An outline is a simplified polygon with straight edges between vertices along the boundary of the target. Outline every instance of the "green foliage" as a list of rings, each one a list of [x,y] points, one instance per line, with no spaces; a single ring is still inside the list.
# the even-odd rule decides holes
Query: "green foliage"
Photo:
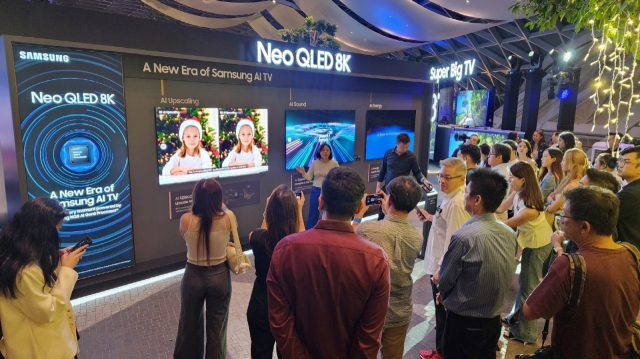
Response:
[[[530,18],[535,15],[534,19],[526,24],[531,29],[538,28],[540,32],[555,28],[559,21],[566,21],[575,25],[577,32],[585,28],[591,28],[596,31],[601,31],[604,37],[610,40],[617,47],[624,47],[625,52],[635,54],[638,60],[638,44],[637,39],[638,29],[638,22],[640,18],[640,0],[572,0],[568,1],[548,0],[522,0],[511,6],[510,10],[517,14],[523,14]]]
[[[284,29],[278,30],[278,33],[284,41],[291,43],[300,43],[315,47],[327,48],[335,50],[339,49],[340,45],[335,38],[337,26],[329,23],[324,20],[315,21],[313,17],[311,16],[305,18],[303,25],[301,27],[294,29]]]

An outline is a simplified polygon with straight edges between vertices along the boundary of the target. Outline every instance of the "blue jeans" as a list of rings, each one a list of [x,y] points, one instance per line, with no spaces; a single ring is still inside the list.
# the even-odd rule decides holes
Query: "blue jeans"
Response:
[[[313,228],[319,220],[319,212],[318,208],[319,204],[319,197],[321,193],[321,188],[319,187],[313,186],[310,194],[308,219],[306,225],[306,230]]]
[[[510,332],[518,339],[528,343],[535,343],[537,339],[538,329],[536,320],[526,320],[521,312],[522,307],[526,300],[540,282],[539,278],[541,277],[543,263],[547,257],[552,247],[550,243],[545,246],[533,249],[531,248],[524,248],[522,253],[521,268],[518,282],[519,284],[513,310],[506,318],[510,319],[518,313],[519,322],[511,327]]]

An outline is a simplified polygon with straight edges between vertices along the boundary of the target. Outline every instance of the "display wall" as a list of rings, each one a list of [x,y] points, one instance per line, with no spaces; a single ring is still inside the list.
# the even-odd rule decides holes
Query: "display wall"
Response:
[[[216,32],[216,41],[211,41],[212,31],[190,27],[54,6],[41,7],[30,3],[0,3],[0,39],[6,55],[6,69],[0,70],[0,93],[10,93],[11,105],[0,109],[0,121],[3,126],[14,129],[13,142],[2,140],[2,173],[5,181],[17,172],[19,181],[6,188],[6,193],[19,193],[21,202],[26,201],[32,191],[28,178],[30,171],[23,165],[32,150],[22,147],[21,114],[12,45],[18,43],[108,53],[121,56],[124,91],[124,109],[125,127],[117,131],[126,145],[112,147],[114,160],[128,162],[128,176],[122,175],[121,184],[128,177],[130,194],[130,215],[135,266],[81,280],[76,287],[81,288],[185,259],[186,246],[178,230],[179,209],[173,199],[188,198],[201,168],[186,169],[186,173],[174,176],[169,168],[168,178],[181,178],[177,181],[162,181],[164,167],[182,146],[181,125],[187,121],[199,122],[203,131],[183,128],[184,132],[199,133],[200,147],[208,153],[212,169],[219,169],[239,142],[240,121],[250,119],[253,124],[253,146],[259,148],[261,173],[252,173],[243,164],[226,171],[211,171],[225,189],[225,201],[237,215],[241,240],[246,245],[248,233],[260,225],[267,195],[279,184],[290,184],[297,172],[286,167],[286,115],[288,111],[349,111],[354,124],[344,132],[345,142],[338,142],[352,158],[345,157],[345,164],[359,172],[366,182],[369,170],[380,161],[365,161],[365,128],[367,111],[374,109],[416,111],[415,144],[428,136],[429,127],[422,124],[430,115],[430,108],[424,108],[425,96],[431,101],[432,85],[415,80],[427,77],[426,65],[353,54],[350,75],[255,63],[256,39]],[[92,166],[94,154],[92,145],[81,140],[77,143],[57,143],[67,151],[54,150],[51,154],[73,167]],[[424,151],[417,151],[423,170],[427,167],[428,145]],[[3,173],[12,160],[18,168],[15,172]],[[367,191],[374,191],[376,183],[367,183]],[[281,48],[295,49],[296,45],[278,44]],[[14,203],[7,207],[9,213],[18,209]],[[176,34],[190,39],[187,43],[178,39]],[[353,142],[353,149],[347,149],[349,140]],[[306,219],[308,207],[305,203],[304,214]],[[61,188],[43,190],[50,193]]]

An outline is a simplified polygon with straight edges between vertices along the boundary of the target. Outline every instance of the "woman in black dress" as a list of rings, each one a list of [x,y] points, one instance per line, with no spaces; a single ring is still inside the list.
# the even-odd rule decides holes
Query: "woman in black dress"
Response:
[[[277,186],[267,200],[267,206],[265,212],[265,220],[262,228],[257,229],[250,233],[250,243],[255,259],[256,277],[247,311],[247,317],[251,340],[251,359],[271,359],[275,340],[270,330],[268,315],[266,278],[270,265],[272,253],[279,241],[286,236],[305,230],[302,214],[302,208],[304,201],[304,197],[297,198],[293,191],[286,185]],[[277,356],[281,358],[279,351]]]

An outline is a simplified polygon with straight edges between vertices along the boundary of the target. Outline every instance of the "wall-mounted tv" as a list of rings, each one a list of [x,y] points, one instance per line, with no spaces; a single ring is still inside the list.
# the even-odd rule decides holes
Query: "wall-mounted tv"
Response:
[[[456,124],[471,127],[484,127],[489,113],[490,92],[486,89],[482,89],[478,90],[474,90],[458,91],[456,98]]]
[[[386,151],[395,146],[397,135],[401,133],[407,133],[411,140],[408,150],[413,151],[414,147],[414,142],[416,110],[369,110],[366,114],[366,141],[365,160],[373,160],[383,158]]]
[[[286,128],[286,170],[294,170],[296,166],[310,166],[315,158],[315,154],[322,143],[328,143],[331,148],[334,160],[341,164],[354,161],[355,127],[355,110],[286,110],[285,118]]]
[[[156,117],[157,158],[159,181],[160,185],[188,182],[210,177],[231,177],[266,172],[268,168],[268,113],[267,109],[243,108],[178,108],[160,107],[155,109]]]

